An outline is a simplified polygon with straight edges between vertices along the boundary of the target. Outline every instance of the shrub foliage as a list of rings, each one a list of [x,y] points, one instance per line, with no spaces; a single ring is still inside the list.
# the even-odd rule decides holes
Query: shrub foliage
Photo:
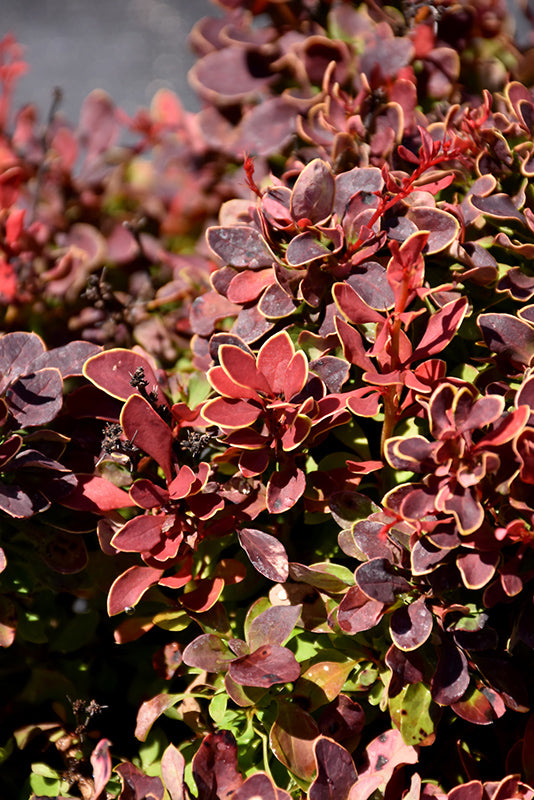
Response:
[[[31,106],[13,110],[12,89],[26,69],[21,47],[10,35],[0,41],[0,514],[0,616],[3,797],[140,800],[394,800],[505,800],[534,798],[533,648],[534,438],[534,224],[533,51],[515,32],[504,0],[354,3],[344,0],[219,0],[219,16],[200,20],[190,35],[198,59],[190,75],[204,108],[191,114],[165,89],[131,119],[98,89],[85,100],[76,126],[62,118],[58,90],[45,123]]]

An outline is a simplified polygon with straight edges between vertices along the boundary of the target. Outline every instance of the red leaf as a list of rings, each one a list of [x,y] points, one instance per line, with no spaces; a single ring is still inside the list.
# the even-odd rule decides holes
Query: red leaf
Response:
[[[263,344],[258,353],[257,360],[257,367],[259,371],[265,378],[273,395],[282,395],[287,372],[290,364],[295,354],[293,344],[289,336],[284,330],[270,338]]]
[[[288,559],[286,551],[282,543],[273,536],[258,530],[244,528],[238,534],[240,543],[247,554],[254,568],[261,574],[273,581],[283,583],[287,580],[289,573]]]
[[[93,794],[94,800],[97,800],[105,788],[106,784],[110,778],[111,774],[111,759],[109,753],[110,741],[106,739],[101,739],[96,746],[90,757],[91,764],[93,768],[94,792]]]
[[[462,297],[450,302],[430,317],[425,333],[409,360],[410,361],[426,359],[435,354],[442,351],[452,339],[458,330],[467,310],[468,304],[467,298]]]
[[[229,399],[224,398],[216,398],[206,403],[202,410],[202,416],[208,422],[230,430],[248,426],[255,422],[262,412],[261,408],[243,400],[235,399]]]
[[[231,381],[241,386],[267,394],[269,394],[269,386],[265,378],[257,368],[254,357],[237,346],[228,344],[223,344],[218,351],[218,356],[221,364]]]
[[[150,363],[146,358],[134,351],[119,348],[115,348],[97,354],[86,361],[83,368],[83,374],[100,389],[121,400],[126,400],[133,395],[140,396],[137,388],[131,387],[131,379],[138,368],[142,367],[146,381],[148,381],[147,392],[155,389],[158,393],[158,402],[165,403],[165,398],[159,387],[158,381]]]
[[[268,688],[276,684],[296,681],[300,674],[300,667],[292,652],[286,648],[276,645],[263,645],[250,654],[234,660],[229,666],[229,674],[234,681],[241,685]]]
[[[98,514],[122,508],[132,507],[134,503],[128,494],[107,480],[98,476],[77,474],[78,485],[70,494],[59,501],[65,507],[80,511],[86,511]]]
[[[162,528],[167,518],[167,514],[161,514],[157,515],[141,515],[128,520],[125,524],[113,537],[111,541],[111,545],[121,552],[137,552],[142,553],[147,552],[159,544],[162,537]]]
[[[127,401],[121,413],[120,422],[127,438],[157,462],[162,468],[167,481],[171,481],[172,471],[171,463],[173,439],[171,430],[146,399],[138,395],[132,395]]]
[[[183,605],[188,609],[197,613],[202,613],[210,609],[218,600],[224,588],[225,583],[222,578],[215,578],[211,579],[200,579],[198,588],[184,594],[181,599]]]
[[[109,592],[107,605],[108,609],[108,614],[112,616],[122,612],[129,608],[134,607],[145,592],[152,586],[157,584],[164,571],[150,567],[132,566],[118,577],[113,583]]]
[[[340,628],[347,633],[352,634],[371,629],[375,626],[382,616],[384,612],[384,604],[376,600],[371,600],[357,585],[349,588],[339,606],[337,617]]]
[[[9,304],[17,297],[17,288],[18,290],[16,273],[12,265],[3,258],[0,258],[0,298],[3,304]]]
[[[306,485],[306,479],[303,471],[297,468],[274,472],[271,476],[267,485],[267,493],[266,497],[267,507],[270,513],[282,513],[292,508],[300,498],[304,492]]]

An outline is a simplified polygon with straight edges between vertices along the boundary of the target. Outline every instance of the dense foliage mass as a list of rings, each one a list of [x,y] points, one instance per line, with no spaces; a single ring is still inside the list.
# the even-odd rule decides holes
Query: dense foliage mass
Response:
[[[505,800],[534,798],[534,371],[534,92],[529,19],[516,31],[503,0],[410,0],[388,6],[377,0],[219,0],[219,16],[201,20],[190,35],[198,60],[190,75],[204,108],[189,114],[168,90],[130,119],[99,89],[85,100],[77,126],[61,117],[59,90],[43,123],[32,106],[12,109],[13,88],[26,69],[20,45],[9,35],[0,42],[0,620],[1,796],[18,800],[47,797],[92,800],[298,800]]]

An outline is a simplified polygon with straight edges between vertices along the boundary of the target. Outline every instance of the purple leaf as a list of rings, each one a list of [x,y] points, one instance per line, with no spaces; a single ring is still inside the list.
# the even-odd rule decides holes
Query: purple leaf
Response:
[[[492,313],[478,315],[477,323],[481,330],[488,348],[502,358],[504,363],[511,362],[512,366],[522,368],[529,365],[534,353],[534,328],[516,317],[503,313],[496,314]]]
[[[253,270],[265,267],[271,267],[275,259],[261,235],[257,229],[248,225],[235,225],[230,227],[214,226],[209,228],[206,235],[208,244],[212,251],[221,258],[225,265],[237,267],[243,267]]]
[[[83,375],[83,365],[88,358],[95,355],[101,351],[101,347],[92,343],[83,341],[72,341],[65,345],[43,353],[35,359],[32,365],[32,371],[35,372],[46,367],[51,368],[55,368],[60,371],[62,378]]]
[[[28,427],[46,424],[55,418],[61,409],[63,402],[63,384],[59,369],[47,368],[38,372],[21,377],[10,386],[6,393],[6,400],[9,410],[22,427]]]
[[[428,609],[423,598],[419,598],[413,602],[394,611],[390,620],[390,632],[394,642],[400,650],[408,651],[416,649],[422,645],[428,638],[432,630],[433,622],[432,614]]]
[[[259,797],[262,800],[279,800],[280,796],[270,777],[265,773],[261,772],[257,772],[247,778],[244,783],[240,786],[232,797],[232,800],[258,800]]]
[[[292,652],[286,648],[276,645],[263,645],[252,653],[241,657],[233,661],[229,667],[229,675],[239,685],[267,688],[279,683],[293,682],[300,676],[300,667]]]
[[[360,704],[343,694],[339,694],[333,701],[326,706],[319,720],[319,726],[322,734],[339,742],[349,740],[353,742],[359,738],[365,724],[365,714]]]
[[[381,558],[375,558],[362,564],[358,567],[355,573],[356,582],[360,589],[370,598],[384,604],[392,604],[395,600],[395,594],[401,592],[409,591],[410,585],[402,576],[394,573],[391,564],[387,559]]]
[[[464,694],[469,684],[469,674],[466,657],[461,650],[447,640],[443,640],[442,648],[435,673],[431,683],[432,697],[439,705],[449,705],[458,701]]]
[[[291,195],[290,211],[293,218],[297,222],[302,219],[308,219],[313,225],[326,221],[332,214],[335,192],[335,179],[327,163],[321,159],[314,159],[299,174]]]
[[[265,610],[252,620],[247,636],[247,642],[251,651],[253,651],[265,644],[279,645],[283,645],[287,640],[291,634],[299,618],[302,608],[301,604],[294,606],[273,606]]]
[[[46,351],[42,338],[33,333],[16,332],[6,334],[0,338],[0,394],[4,393],[8,385],[22,375],[34,371],[33,362]]]
[[[309,800],[346,800],[351,788],[357,782],[357,773],[352,758],[347,750],[331,739],[321,736],[314,742],[314,750],[317,766],[317,775],[309,789],[308,796]]]
[[[240,543],[247,554],[254,568],[270,580],[283,583],[287,580],[289,573],[289,568],[287,554],[282,543],[274,537],[259,530],[244,528],[238,534]]]

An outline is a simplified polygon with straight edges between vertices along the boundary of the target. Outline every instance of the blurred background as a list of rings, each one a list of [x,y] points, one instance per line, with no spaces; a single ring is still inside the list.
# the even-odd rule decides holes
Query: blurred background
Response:
[[[187,73],[194,62],[194,57],[187,45],[187,36],[194,23],[205,15],[217,15],[217,8],[208,0],[0,0],[0,40],[6,33],[13,33],[19,42],[25,46],[25,57],[30,67],[29,73],[20,80],[15,99],[15,107],[28,102],[35,103],[44,117],[48,113],[54,87],[59,86],[63,91],[62,111],[72,122],[77,119],[82,100],[92,89],[101,88],[108,92],[116,103],[131,115],[139,106],[146,106],[159,88],[166,87],[176,91],[187,109],[198,110],[199,104],[187,81]]]

